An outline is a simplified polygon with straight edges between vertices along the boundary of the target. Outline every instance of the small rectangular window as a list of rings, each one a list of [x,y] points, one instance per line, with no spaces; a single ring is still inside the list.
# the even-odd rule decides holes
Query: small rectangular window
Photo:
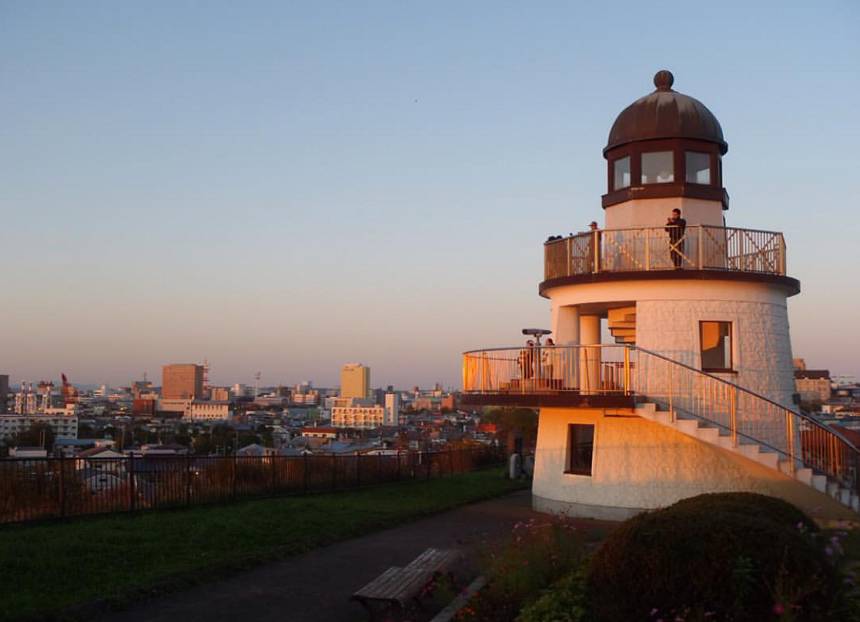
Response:
[[[710,154],[697,152],[688,151],[685,153],[686,171],[686,182],[689,183],[708,185],[711,183],[710,165]]]
[[[617,190],[631,186],[630,157],[625,155],[625,157],[618,159],[613,162],[613,190]]]
[[[701,321],[700,325],[701,365],[703,371],[733,371],[732,350],[732,329],[731,322],[711,321]]]
[[[674,155],[672,151],[664,151],[660,152],[643,153],[641,161],[642,184],[667,183],[674,181],[674,163],[673,159]]]
[[[568,453],[568,458],[567,473],[574,474],[591,476],[592,472],[593,447],[594,443],[594,425],[586,424],[569,424]]]

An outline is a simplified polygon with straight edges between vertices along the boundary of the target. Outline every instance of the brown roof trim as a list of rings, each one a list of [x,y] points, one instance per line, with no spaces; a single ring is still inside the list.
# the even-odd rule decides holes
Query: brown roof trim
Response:
[[[573,392],[558,392],[556,393],[534,393],[530,394],[508,393],[486,394],[462,394],[461,404],[469,406],[517,406],[530,408],[551,407],[633,408],[635,404],[634,396],[614,395],[584,395]]]
[[[628,187],[602,195],[602,205],[604,209],[627,201],[641,199],[653,199],[677,197],[685,197],[721,202],[724,211],[729,209],[729,196],[724,188],[706,185],[679,183],[662,183]]]
[[[720,270],[686,270],[677,270],[630,271],[626,272],[602,272],[589,274],[569,276],[546,280],[539,284],[539,294],[545,298],[549,298],[547,292],[556,287],[590,283],[647,280],[690,280],[733,281],[769,283],[781,286],[787,290],[787,296],[793,296],[800,293],[800,281],[791,277],[761,273]]]

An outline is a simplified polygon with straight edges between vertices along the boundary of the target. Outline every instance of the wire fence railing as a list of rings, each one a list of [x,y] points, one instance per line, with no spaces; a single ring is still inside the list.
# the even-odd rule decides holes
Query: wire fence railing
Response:
[[[423,480],[449,476],[503,463],[504,458],[499,449],[487,446],[439,451],[406,451],[371,454],[310,454],[302,456],[234,456],[220,457],[174,456],[107,458],[92,457],[16,458],[0,460],[0,523],[10,523],[228,502],[233,500],[326,492],[407,480]]]
[[[786,249],[783,233],[706,225],[691,225],[686,227],[670,226],[594,230],[547,242],[544,247],[545,261],[545,280],[566,277],[611,272],[658,271],[681,269],[744,272],[784,276],[786,272]]]

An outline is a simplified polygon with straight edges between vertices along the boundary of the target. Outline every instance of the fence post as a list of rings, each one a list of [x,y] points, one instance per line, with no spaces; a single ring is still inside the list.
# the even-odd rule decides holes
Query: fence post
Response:
[[[332,490],[336,490],[337,474],[337,455],[332,453]]]
[[[275,495],[276,491],[276,460],[277,456],[271,455],[269,457],[271,461],[271,487],[272,495]]]
[[[133,453],[129,455],[127,468],[129,491],[129,512],[134,512],[136,505],[136,501],[134,465],[134,455]]]
[[[185,460],[186,465],[185,482],[185,497],[186,505],[191,505],[191,489],[192,485],[191,468],[191,455],[186,453]]]
[[[430,452],[424,452],[425,459],[427,457],[426,464],[426,478],[427,480],[431,479],[432,467],[432,458],[429,458]]]
[[[356,487],[360,487],[361,483],[360,472],[361,459],[361,455],[357,451],[356,456]]]
[[[65,517],[66,513],[65,487],[64,476],[65,466],[64,461],[64,457],[61,455],[59,459],[59,478],[58,482],[59,486],[58,492],[59,498],[60,517]]]
[[[231,463],[232,465],[232,480],[231,495],[233,500],[237,499],[236,498],[237,490],[237,463],[238,457],[234,450]]]
[[[303,494],[307,494],[308,490],[309,471],[308,470],[308,457],[307,453],[302,452],[303,466]]]
[[[401,477],[401,452],[399,448],[396,455],[397,461],[397,466],[396,477],[397,481],[400,481]]]

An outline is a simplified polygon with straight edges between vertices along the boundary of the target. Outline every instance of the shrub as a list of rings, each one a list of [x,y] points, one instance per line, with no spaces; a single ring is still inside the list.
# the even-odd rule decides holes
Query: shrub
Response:
[[[835,620],[834,607],[840,596],[839,574],[816,538],[814,525],[798,510],[783,502],[758,495],[714,494],[686,500],[665,509],[636,516],[616,529],[596,553],[590,566],[587,587],[593,618],[602,622],[667,619],[748,620]]]
[[[481,573],[487,577],[487,584],[469,604],[457,614],[457,621],[508,622],[515,619],[523,605],[535,600],[546,587],[578,567],[583,561],[582,537],[568,520],[548,518],[542,522],[534,519],[516,524],[507,542],[493,547],[481,562]]]
[[[682,500],[674,504],[671,508],[694,511],[707,512],[714,511],[729,512],[765,518],[786,526],[803,526],[807,531],[816,532],[818,528],[814,521],[798,508],[782,499],[754,493],[740,492],[736,493],[718,493],[704,494]]]
[[[584,622],[590,619],[587,612],[586,597],[586,568],[584,565],[557,581],[534,602],[523,609],[517,618],[515,622]]]

